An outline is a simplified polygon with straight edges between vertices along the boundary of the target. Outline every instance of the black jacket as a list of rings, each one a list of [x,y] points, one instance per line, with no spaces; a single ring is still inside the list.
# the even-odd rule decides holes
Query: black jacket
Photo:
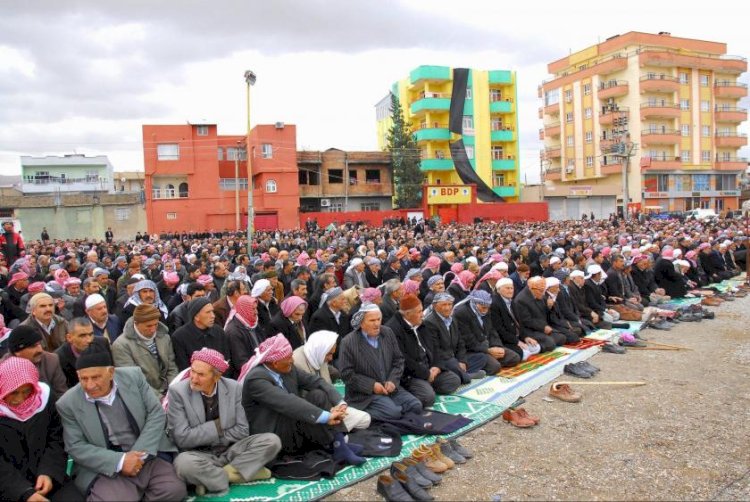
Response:
[[[335,316],[328,306],[325,304],[314,313],[309,324],[309,332],[312,333],[321,330],[328,330],[338,333],[340,342],[342,337],[351,331],[351,327],[349,315],[341,310],[338,323]]]
[[[568,291],[572,302],[580,314],[581,318],[593,322],[591,313],[594,311],[588,303],[586,297],[585,285],[581,288],[571,282]]]
[[[486,353],[489,347],[502,346],[502,344],[496,335],[492,325],[491,317],[488,313],[484,318],[481,325],[476,315],[471,308],[470,302],[466,302],[454,308],[454,323],[457,323],[467,352]]]
[[[495,292],[492,296],[492,303],[490,313],[492,324],[498,336],[502,341],[504,346],[522,355],[522,351],[518,344],[522,337],[521,326],[512,316],[502,296]]]
[[[687,293],[687,288],[683,279],[682,275],[675,270],[673,262],[663,258],[661,258],[655,262],[654,271],[654,279],[659,286],[665,290],[666,294],[674,298],[683,298]]]
[[[255,350],[263,340],[259,335],[257,327],[254,329],[247,328],[240,320],[235,317],[226,325],[225,334],[229,342],[232,366],[239,370],[254,354]]]
[[[401,384],[406,385],[412,377],[428,381],[433,358],[432,353],[433,351],[432,346],[424,335],[424,331],[421,327],[417,329],[417,335],[415,335],[412,329],[406,322],[401,313],[397,313],[385,325],[391,329],[396,337],[400,349],[405,359],[404,364],[404,371],[401,380]]]
[[[75,367],[77,358],[72,351],[71,345],[66,341],[62,346],[55,350],[59,360],[61,368],[66,378],[68,388],[74,387],[79,381]],[[110,343],[103,337],[99,337],[95,336],[91,345],[93,352],[106,351],[112,358]]]
[[[601,286],[592,281],[594,280],[588,279],[585,282],[584,287],[586,302],[593,311],[597,312],[600,318],[607,309]]]
[[[199,329],[193,321],[176,330],[172,336],[173,347],[175,354],[175,361],[178,368],[181,371],[189,367],[192,353],[206,347],[219,351],[223,355],[225,360],[230,361],[230,368],[222,375],[228,378],[233,378],[239,369],[234,367],[232,363],[231,350],[229,340],[222,328],[215,324],[211,327],[203,330]]]
[[[640,294],[643,298],[648,298],[659,287],[654,279],[654,272],[650,269],[641,270],[637,266],[633,266],[631,273],[632,278],[637,287]]]
[[[279,333],[283,334],[287,339],[291,345],[293,350],[303,345],[305,340],[301,338],[292,322],[280,311],[275,314],[271,320],[271,330],[274,336]]]
[[[548,311],[545,300],[538,300],[534,298],[528,286],[520,292],[513,301],[513,307],[516,318],[522,326],[522,332],[524,337],[529,336],[533,333],[544,333],[544,329],[548,324]]]
[[[454,318],[451,324],[449,330],[437,312],[433,311],[424,318],[422,327],[425,339],[429,340],[433,350],[434,365],[443,370],[447,370],[446,361],[452,358],[456,359],[460,362],[466,362],[466,350],[463,339],[460,334],[458,325]]]

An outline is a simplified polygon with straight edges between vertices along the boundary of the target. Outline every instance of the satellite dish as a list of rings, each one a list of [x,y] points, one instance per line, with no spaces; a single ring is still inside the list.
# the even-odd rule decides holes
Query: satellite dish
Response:
[[[127,182],[126,181],[126,179],[127,178],[123,177],[119,180],[123,183]]]

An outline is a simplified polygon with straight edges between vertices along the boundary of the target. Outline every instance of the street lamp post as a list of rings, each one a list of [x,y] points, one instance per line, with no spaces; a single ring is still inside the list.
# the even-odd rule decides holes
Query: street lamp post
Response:
[[[248,209],[247,238],[248,254],[252,254],[252,244],[254,229],[253,183],[252,172],[252,152],[250,140],[251,124],[250,118],[251,104],[251,94],[250,89],[255,83],[257,78],[255,73],[248,69],[244,74],[246,85],[247,122],[246,144],[248,152],[247,157],[247,174],[248,196]]]
[[[240,231],[240,219],[239,184],[239,165],[240,149],[241,141],[237,141],[237,148],[235,156],[235,217],[236,215],[235,222],[236,233]]]

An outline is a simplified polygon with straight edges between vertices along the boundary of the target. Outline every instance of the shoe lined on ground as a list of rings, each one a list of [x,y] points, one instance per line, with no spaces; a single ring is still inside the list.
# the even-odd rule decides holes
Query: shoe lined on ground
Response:
[[[402,463],[408,466],[413,466],[422,477],[430,481],[434,485],[438,485],[442,480],[442,476],[430,470],[424,462],[420,462],[416,460],[412,457],[408,457],[401,460],[401,464]]]
[[[532,427],[536,425],[533,420],[520,414],[515,410],[509,408],[504,411],[502,415],[502,419],[507,422],[519,428],[527,428]]]
[[[455,451],[464,457],[464,458],[469,459],[473,458],[473,453],[462,445],[455,439],[450,439],[449,442]]]
[[[420,486],[425,489],[433,487],[433,483],[420,474],[417,469],[415,465],[409,465],[405,463],[397,462],[392,462],[390,470],[392,476],[397,472],[403,473],[404,475],[412,477],[416,482]]]
[[[432,451],[421,446],[412,452],[412,458],[418,462],[424,463],[426,467],[434,473],[440,474],[448,470],[448,466],[444,463],[433,456]]]
[[[630,324],[626,322],[615,322],[613,323],[612,324],[612,328],[623,329],[630,329]]]
[[[410,502],[414,500],[409,494],[399,481],[388,475],[382,475],[378,477],[377,488],[377,493],[384,497],[385,500],[389,502]]]
[[[528,412],[523,408],[514,408],[515,412],[520,416],[524,418],[526,418],[534,422],[534,425],[538,425],[541,421],[539,417],[528,414]]]
[[[581,395],[573,391],[571,387],[567,384],[552,384],[549,390],[549,394],[550,396],[561,400],[565,402],[569,402],[574,403],[580,401],[582,397]]]
[[[636,340],[632,341],[622,340],[622,339],[618,342],[620,346],[625,347],[647,347],[646,343]]]
[[[462,464],[466,463],[466,458],[456,452],[448,441],[442,438],[437,440],[437,443],[440,447],[441,453],[442,453],[449,458],[456,464]]]
[[[434,457],[438,460],[446,465],[449,469],[453,469],[456,464],[452,459],[443,453],[439,444],[435,443],[426,448],[430,449],[432,452]]]
[[[616,354],[624,354],[626,353],[626,349],[624,348],[611,343],[607,343],[603,345],[602,346],[602,351],[604,352]]]
[[[587,361],[582,361],[578,364],[582,367],[587,371],[594,374],[600,372],[600,368],[597,367],[593,365]]]
[[[426,492],[423,488],[418,485],[414,479],[400,472],[392,473],[391,477],[402,485],[406,491],[414,500],[421,501],[430,501],[435,500],[433,496]]]
[[[564,373],[570,375],[574,376],[578,378],[582,378],[587,379],[592,377],[592,374],[576,364],[568,364],[564,366]]]
[[[659,330],[665,330],[667,331],[671,329],[671,328],[668,324],[663,321],[651,321],[653,322],[649,322],[646,326],[649,328],[651,328]]]
[[[710,320],[715,319],[715,313],[711,311],[705,310],[701,313],[702,318]]]

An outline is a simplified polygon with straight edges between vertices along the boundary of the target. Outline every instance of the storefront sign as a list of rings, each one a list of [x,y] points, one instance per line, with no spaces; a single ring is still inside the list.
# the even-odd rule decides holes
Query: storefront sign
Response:
[[[571,186],[569,192],[571,196],[588,196],[592,195],[593,191],[592,186]]]
[[[469,204],[472,200],[472,188],[464,186],[441,185],[439,186],[428,186],[427,191],[427,204]]]

